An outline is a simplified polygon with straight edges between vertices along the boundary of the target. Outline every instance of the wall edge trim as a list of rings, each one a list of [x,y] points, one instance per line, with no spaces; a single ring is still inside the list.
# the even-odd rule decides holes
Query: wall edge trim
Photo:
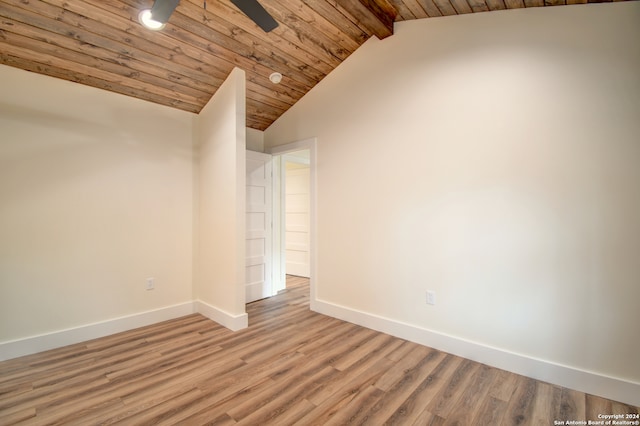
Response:
[[[234,315],[220,309],[200,300],[196,300],[194,303],[196,312],[229,329],[232,331],[237,331],[248,327],[248,314],[244,313],[239,315]]]
[[[91,340],[176,318],[195,313],[193,301],[183,303],[93,323],[14,340],[0,343],[0,361],[16,358]]]

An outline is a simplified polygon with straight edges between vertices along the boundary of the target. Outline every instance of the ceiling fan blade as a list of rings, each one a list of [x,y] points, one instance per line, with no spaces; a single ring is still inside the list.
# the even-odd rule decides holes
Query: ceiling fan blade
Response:
[[[266,32],[269,32],[278,26],[278,24],[275,20],[263,7],[257,0],[231,0],[234,5],[236,6]]]
[[[151,11],[151,16],[153,20],[158,22],[165,23],[169,20],[169,18],[177,6],[180,0],[156,0],[153,5]]]

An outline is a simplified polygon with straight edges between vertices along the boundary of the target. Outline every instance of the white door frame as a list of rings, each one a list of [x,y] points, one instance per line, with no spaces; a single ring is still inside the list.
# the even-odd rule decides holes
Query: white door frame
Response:
[[[310,298],[311,310],[315,307],[316,296],[315,285],[318,280],[316,265],[317,263],[317,249],[316,226],[317,215],[316,188],[316,152],[317,138],[311,138],[300,141],[274,147],[268,150],[268,153],[275,157],[278,157],[278,161],[274,161],[274,165],[281,165],[284,154],[297,151],[305,150],[309,150],[310,158],[309,162],[310,172],[310,239],[309,243],[310,253]],[[274,181],[273,190],[274,196],[278,199],[273,204],[274,234],[273,242],[277,241],[276,235],[282,236],[285,211],[281,201],[283,200],[283,181],[282,177],[285,171],[283,167],[276,166],[274,169],[274,177],[278,174],[278,179],[279,184]],[[286,281],[284,263],[284,251],[285,247],[279,241],[272,252],[272,256],[274,263],[279,263],[279,267],[272,268],[273,271],[279,270],[278,276],[274,276],[274,285],[284,287]]]

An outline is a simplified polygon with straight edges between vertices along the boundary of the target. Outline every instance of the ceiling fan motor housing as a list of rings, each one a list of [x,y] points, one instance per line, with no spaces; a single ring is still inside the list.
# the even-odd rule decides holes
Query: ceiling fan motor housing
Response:
[[[180,0],[156,0],[151,10],[151,16],[153,20],[162,23],[166,23],[178,4]]]

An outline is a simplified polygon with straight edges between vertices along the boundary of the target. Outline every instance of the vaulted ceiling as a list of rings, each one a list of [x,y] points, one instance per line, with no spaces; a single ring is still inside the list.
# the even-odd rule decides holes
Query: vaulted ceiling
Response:
[[[156,32],[145,29],[138,21],[139,10],[151,7],[153,0],[0,0],[0,63],[88,85],[196,113],[202,109],[235,66],[245,70],[247,78],[247,127],[265,129],[368,39],[372,34],[382,39],[393,34],[393,21],[398,21],[517,8],[590,2],[594,0],[259,0],[280,25],[267,34],[228,0],[182,0],[164,29]],[[268,77],[274,72],[282,73],[281,84],[273,84]]]

